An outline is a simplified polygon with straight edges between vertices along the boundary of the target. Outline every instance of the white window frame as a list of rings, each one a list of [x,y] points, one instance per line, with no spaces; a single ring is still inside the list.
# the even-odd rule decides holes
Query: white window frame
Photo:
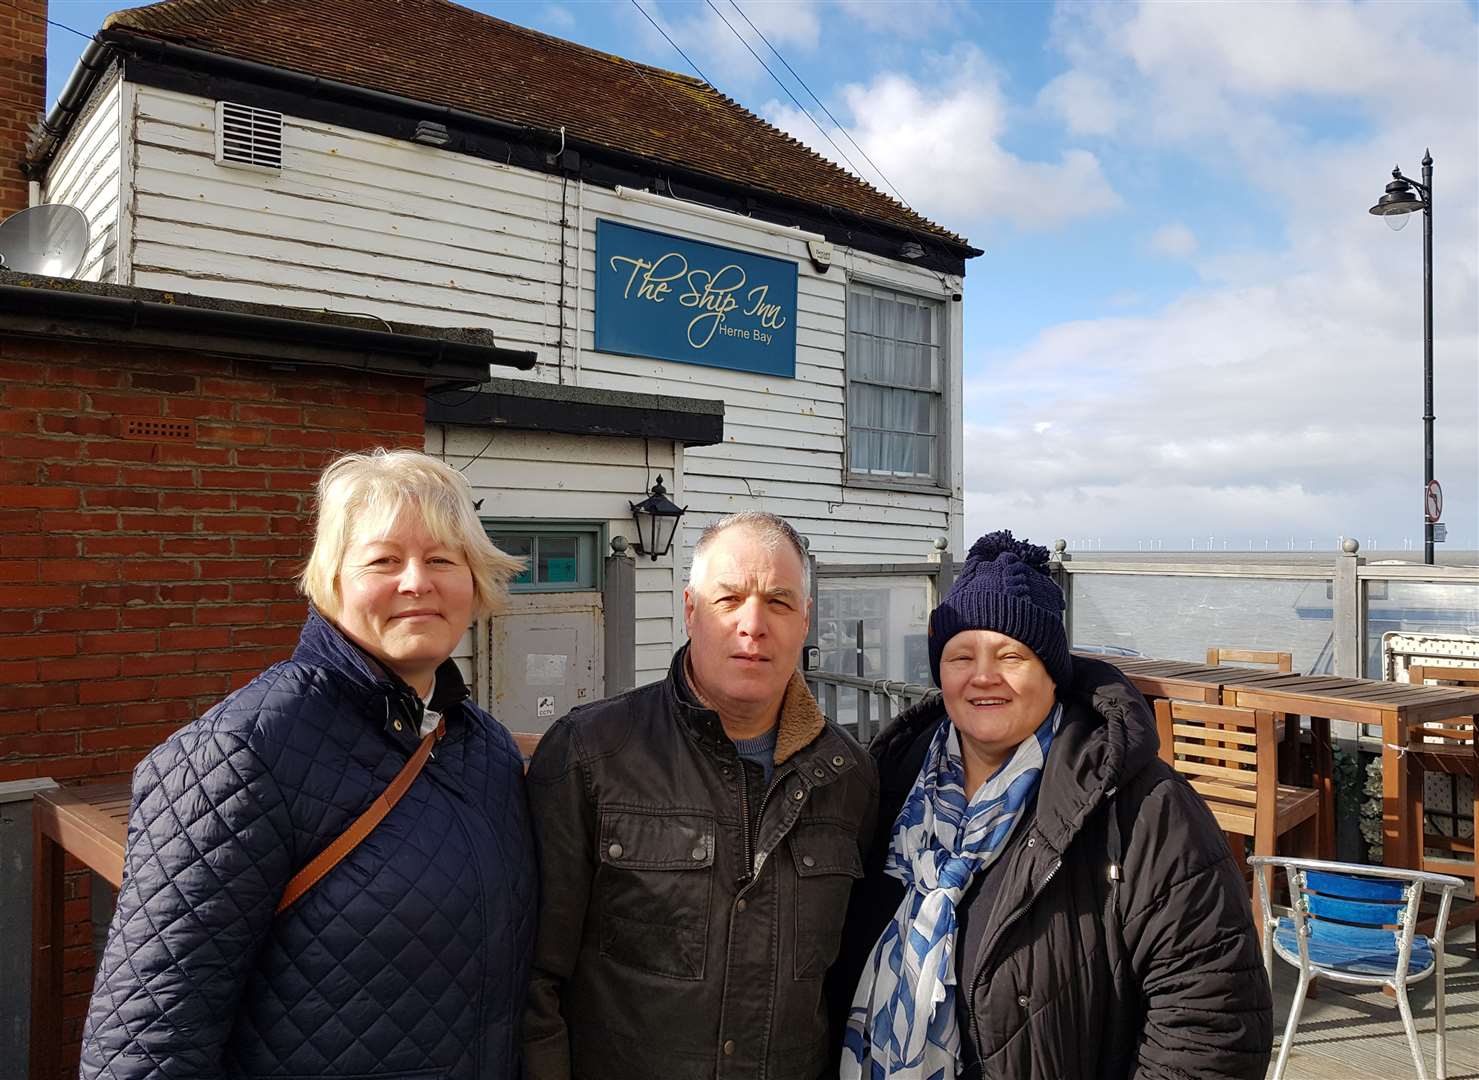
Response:
[[[937,492],[951,493],[951,426],[952,422],[951,375],[952,308],[946,295],[934,295],[875,278],[855,274],[847,282],[844,340],[844,412],[846,421],[844,441],[844,479],[848,487]],[[854,292],[858,290],[903,298],[934,307],[937,316],[936,371],[939,425],[935,434],[935,476],[927,477],[854,470],[852,461],[853,427],[851,412],[851,388],[854,381],[850,311]],[[870,385],[892,385],[869,379],[860,381]]]

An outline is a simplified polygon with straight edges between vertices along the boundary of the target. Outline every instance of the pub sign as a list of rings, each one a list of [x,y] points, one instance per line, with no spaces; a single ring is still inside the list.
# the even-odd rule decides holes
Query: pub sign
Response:
[[[595,342],[597,351],[695,364],[795,378],[797,271],[796,263],[598,219],[596,241]]]

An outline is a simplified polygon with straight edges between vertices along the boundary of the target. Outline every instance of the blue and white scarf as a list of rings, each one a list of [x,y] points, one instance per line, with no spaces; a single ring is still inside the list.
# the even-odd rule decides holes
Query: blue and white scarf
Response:
[[[920,774],[908,796],[896,822],[884,871],[909,886],[894,919],[881,934],[854,994],[844,1041],[839,1080],[949,1080],[956,1075],[961,1051],[955,1004],[956,982],[953,955],[957,926],[956,906],[973,877],[997,857],[1038,786],[1046,757],[1063,711],[1057,703],[1032,737],[1025,739],[991,778],[967,802],[959,734],[946,717],[934,736]]]

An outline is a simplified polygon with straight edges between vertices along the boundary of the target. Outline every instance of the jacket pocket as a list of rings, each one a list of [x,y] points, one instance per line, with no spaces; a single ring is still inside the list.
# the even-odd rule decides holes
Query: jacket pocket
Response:
[[[713,815],[606,809],[600,816],[599,867],[596,889],[599,905],[599,949],[604,957],[647,972],[678,979],[697,980],[704,976],[714,855],[715,831]]]
[[[841,825],[803,822],[795,826],[788,839],[796,874],[795,906],[796,938],[794,975],[798,979],[820,979],[835,960],[852,885],[863,873],[856,834]]]

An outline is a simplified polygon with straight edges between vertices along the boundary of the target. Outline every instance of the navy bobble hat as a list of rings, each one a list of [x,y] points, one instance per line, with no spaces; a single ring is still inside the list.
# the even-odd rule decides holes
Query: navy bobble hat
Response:
[[[991,630],[1008,636],[1028,646],[1043,663],[1055,684],[1062,689],[1071,681],[1072,667],[1063,619],[1065,604],[1062,592],[1048,573],[1049,554],[1045,547],[1014,539],[1009,530],[985,534],[973,544],[948,594],[930,615],[928,633],[930,667],[936,686],[940,685],[940,665],[943,648],[956,634],[968,630]]]

